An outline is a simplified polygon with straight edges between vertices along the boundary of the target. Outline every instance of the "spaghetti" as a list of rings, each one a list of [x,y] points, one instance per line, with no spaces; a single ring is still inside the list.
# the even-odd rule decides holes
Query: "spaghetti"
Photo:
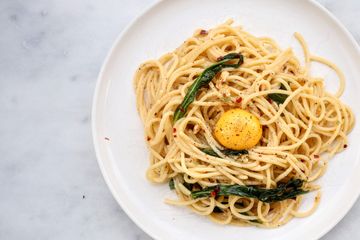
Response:
[[[179,200],[165,200],[170,204],[188,206],[198,214],[208,216],[216,222],[221,224],[254,225],[264,227],[277,227],[286,223],[294,217],[305,217],[314,212],[320,200],[320,187],[312,183],[325,172],[329,158],[347,147],[347,136],[354,124],[354,117],[351,109],[339,100],[345,88],[344,75],[337,66],[325,59],[311,54],[301,34],[294,33],[303,49],[305,58],[305,66],[301,66],[291,48],[283,50],[270,38],[252,36],[241,28],[232,26],[232,19],[208,31],[199,30],[174,51],[163,55],[160,59],[147,61],[137,70],[134,81],[138,111],[143,123],[150,155],[150,166],[147,172],[147,178],[152,182],[159,183],[172,182]],[[261,139],[256,146],[246,150],[246,154],[234,155],[226,155],[223,147],[214,136],[213,131],[218,120],[227,110],[241,108],[257,117],[262,127]],[[298,210],[303,197],[299,195],[280,201],[268,202],[246,196],[210,194],[209,196],[194,198],[193,191],[200,191],[220,184],[257,187],[263,190],[276,188],[292,179],[299,179],[304,182],[302,188],[307,191],[318,191],[312,207],[304,213]],[[220,60],[229,53],[241,53],[245,60],[240,67],[226,67],[216,74],[207,87],[202,87],[182,118],[174,122],[174,113],[185,97],[189,88],[205,69]],[[325,90],[323,79],[309,75],[313,60],[326,65],[335,71],[340,79],[338,91],[333,95]],[[271,94],[281,94],[286,97],[279,103],[270,99]],[[212,154],[201,149],[210,149]]]

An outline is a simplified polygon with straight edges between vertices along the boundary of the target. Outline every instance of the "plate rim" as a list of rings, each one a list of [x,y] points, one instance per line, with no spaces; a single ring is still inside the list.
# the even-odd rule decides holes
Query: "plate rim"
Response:
[[[167,240],[161,238],[155,231],[148,227],[141,221],[139,217],[132,213],[127,206],[124,199],[121,198],[118,194],[110,178],[105,166],[105,158],[101,152],[100,147],[100,139],[97,132],[98,120],[97,116],[99,112],[98,108],[100,89],[103,84],[103,77],[115,49],[121,41],[136,23],[140,21],[143,16],[162,3],[170,0],[157,0],[150,4],[134,16],[126,26],[118,35],[113,42],[104,59],[97,78],[92,101],[91,120],[91,129],[94,148],[97,161],[99,167],[103,178],[113,197],[126,214],[139,228],[151,237],[157,240]],[[315,0],[306,0],[306,1],[325,14],[329,18],[334,21],[334,23],[350,41],[350,42],[360,57],[360,47],[351,33],[338,18],[321,4]],[[312,238],[308,240],[319,239],[322,237],[332,229],[341,221],[354,205],[360,194],[360,187],[356,193],[351,195],[351,198],[346,200],[345,210],[339,214],[335,221],[332,221],[325,227],[318,231],[317,235],[311,236]]]

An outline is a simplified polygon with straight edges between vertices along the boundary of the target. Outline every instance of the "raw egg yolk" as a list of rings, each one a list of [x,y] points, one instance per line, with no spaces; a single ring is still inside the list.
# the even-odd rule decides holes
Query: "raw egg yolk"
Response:
[[[252,114],[244,110],[240,109],[232,109],[227,111],[220,117],[215,126],[214,134],[216,139],[225,147],[229,149],[238,150],[249,149],[256,145],[259,141],[262,135],[262,128],[258,118]]]

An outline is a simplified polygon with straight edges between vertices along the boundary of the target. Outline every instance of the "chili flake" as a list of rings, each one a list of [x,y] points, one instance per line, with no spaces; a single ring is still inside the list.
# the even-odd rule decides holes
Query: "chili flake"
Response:
[[[240,97],[236,99],[236,103],[241,103],[242,101],[242,97]]]
[[[208,31],[203,29],[200,31],[200,35],[207,35],[208,33]]]
[[[210,193],[212,197],[216,197],[220,191],[220,190],[219,186],[215,186],[214,190]]]

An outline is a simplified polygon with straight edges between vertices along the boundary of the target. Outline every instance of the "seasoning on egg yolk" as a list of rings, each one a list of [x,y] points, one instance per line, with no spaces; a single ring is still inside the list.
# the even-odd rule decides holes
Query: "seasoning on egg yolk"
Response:
[[[256,145],[259,141],[262,135],[262,128],[258,118],[252,114],[244,110],[240,109],[232,109],[225,112],[220,118],[217,122],[215,126],[214,134],[219,143],[228,149],[239,150],[247,149],[251,148]]]

